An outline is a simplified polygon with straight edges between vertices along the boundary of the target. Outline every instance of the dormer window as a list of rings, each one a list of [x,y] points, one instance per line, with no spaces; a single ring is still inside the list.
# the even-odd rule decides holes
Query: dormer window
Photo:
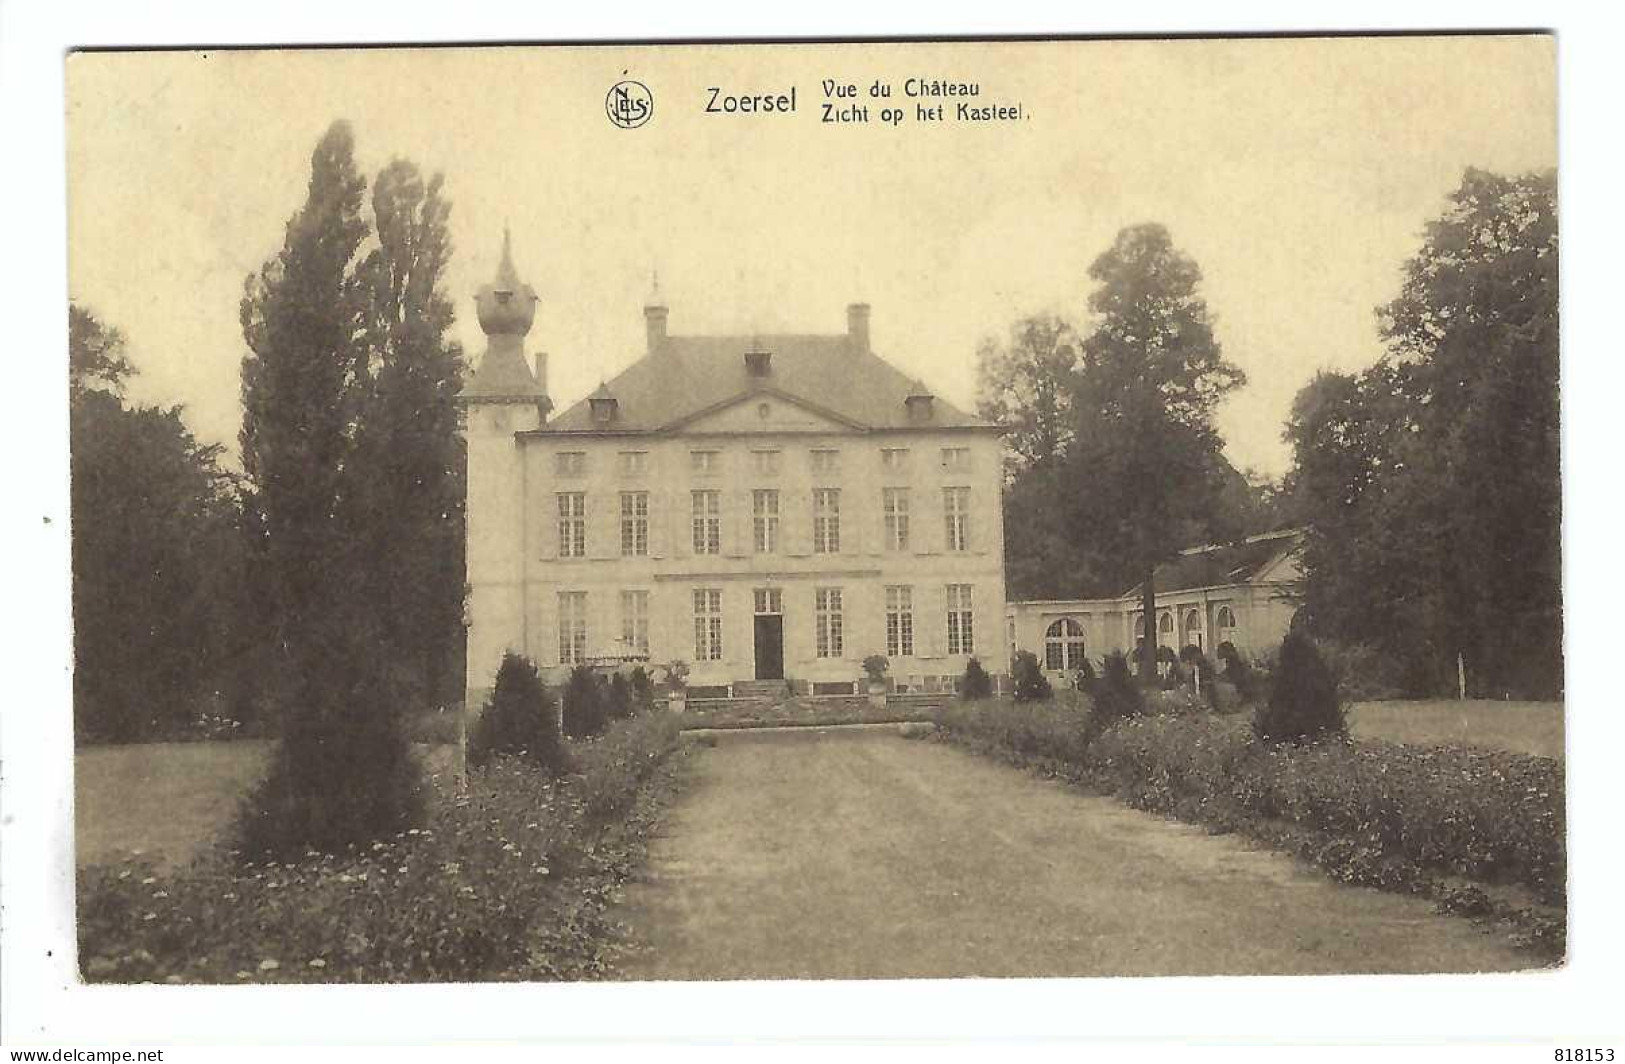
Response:
[[[916,380],[910,392],[905,399],[908,421],[913,422],[923,422],[931,420],[934,412],[934,397],[921,381]]]
[[[598,390],[589,398],[589,402],[592,421],[596,424],[604,425],[614,421],[618,413],[618,402],[605,385],[601,384]]]
[[[744,358],[748,374],[754,378],[765,378],[771,373],[771,352],[760,350],[750,350],[745,353]]]

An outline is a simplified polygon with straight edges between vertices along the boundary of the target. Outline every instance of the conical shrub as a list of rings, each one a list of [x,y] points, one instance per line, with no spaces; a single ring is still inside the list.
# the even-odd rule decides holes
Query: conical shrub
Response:
[[[1260,740],[1273,743],[1309,741],[1346,734],[1346,723],[1334,676],[1312,639],[1300,633],[1289,633],[1283,640],[1272,676],[1268,700],[1255,711],[1253,723],[1255,733]]]
[[[493,690],[469,736],[468,757],[471,766],[481,767],[497,755],[521,756],[554,773],[561,772],[566,761],[559,729],[557,706],[534,665],[528,658],[510,651],[505,654],[499,668]]]

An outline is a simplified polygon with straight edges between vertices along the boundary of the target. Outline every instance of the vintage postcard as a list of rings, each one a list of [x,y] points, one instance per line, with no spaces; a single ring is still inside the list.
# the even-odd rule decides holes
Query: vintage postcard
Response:
[[[1041,39],[80,52],[67,57],[76,918],[79,977],[88,983],[383,983],[1507,973],[1561,966],[1567,950],[1555,48],[1548,34],[1207,39]]]

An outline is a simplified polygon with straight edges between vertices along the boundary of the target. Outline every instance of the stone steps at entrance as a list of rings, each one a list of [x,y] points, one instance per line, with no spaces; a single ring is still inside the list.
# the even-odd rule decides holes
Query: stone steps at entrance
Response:
[[[743,680],[734,682],[730,685],[733,697],[737,699],[757,698],[766,699],[782,698],[788,694],[786,682],[782,680]]]

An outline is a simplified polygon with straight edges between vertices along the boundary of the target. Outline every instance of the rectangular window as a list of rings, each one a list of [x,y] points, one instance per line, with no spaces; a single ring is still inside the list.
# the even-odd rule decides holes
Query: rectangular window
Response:
[[[972,585],[960,584],[947,585],[947,628],[948,632],[947,651],[950,655],[974,654],[972,598]]]
[[[754,590],[754,612],[759,615],[777,615],[782,614],[782,588],[759,588]]]
[[[644,655],[649,654],[649,592],[645,590],[623,590],[621,594],[622,640],[629,652]]]
[[[691,464],[691,472],[699,474],[709,474],[717,472],[720,467],[720,453],[715,450],[696,450],[691,452],[690,458]]]
[[[969,487],[949,487],[944,489],[944,510],[946,526],[946,550],[966,552],[969,548],[969,513],[970,491]]]
[[[832,473],[837,471],[839,467],[839,451],[831,449],[815,449],[810,452],[810,463],[812,472],[822,474]]]
[[[695,554],[720,554],[720,516],[721,496],[718,490],[698,490],[692,492],[693,532],[693,550]]]
[[[585,556],[585,494],[580,492],[557,493],[558,519],[558,553],[561,558],[579,558]]]
[[[816,588],[815,593],[816,655],[820,658],[838,658],[842,656],[843,650],[842,593],[840,588]]]
[[[886,640],[888,657],[910,656],[914,655],[912,600],[912,588],[908,586],[887,586],[886,591]]]
[[[950,447],[940,449],[941,469],[948,472],[962,472],[970,469],[970,449],[965,447]]]
[[[586,658],[587,635],[587,593],[583,591],[558,592],[558,654],[560,663],[572,665],[582,663]]]
[[[780,470],[781,458],[781,452],[777,450],[758,450],[752,452],[752,464],[755,474],[769,476],[778,474]]]
[[[626,476],[640,476],[648,472],[648,451],[624,451],[619,453],[620,473]]]
[[[648,555],[649,533],[649,492],[620,492],[621,522],[621,552],[623,556],[644,556]]]
[[[898,472],[906,470],[909,466],[910,452],[909,448],[883,448],[881,451],[882,469],[889,472]]]
[[[586,452],[572,451],[574,452],[557,452],[554,456],[554,470],[556,476],[565,477],[578,477],[584,475],[586,470]]]
[[[754,537],[754,550],[758,553],[773,553],[777,550],[779,523],[779,491],[770,489],[756,489],[752,494]]]
[[[907,488],[883,488],[883,508],[885,527],[885,544],[888,551],[906,551],[909,547],[909,492]]]
[[[824,488],[813,490],[814,510],[813,540],[815,553],[831,554],[840,552],[840,489]]]
[[[693,592],[695,643],[695,658],[699,661],[722,660],[722,638],[721,589],[697,589]]]

